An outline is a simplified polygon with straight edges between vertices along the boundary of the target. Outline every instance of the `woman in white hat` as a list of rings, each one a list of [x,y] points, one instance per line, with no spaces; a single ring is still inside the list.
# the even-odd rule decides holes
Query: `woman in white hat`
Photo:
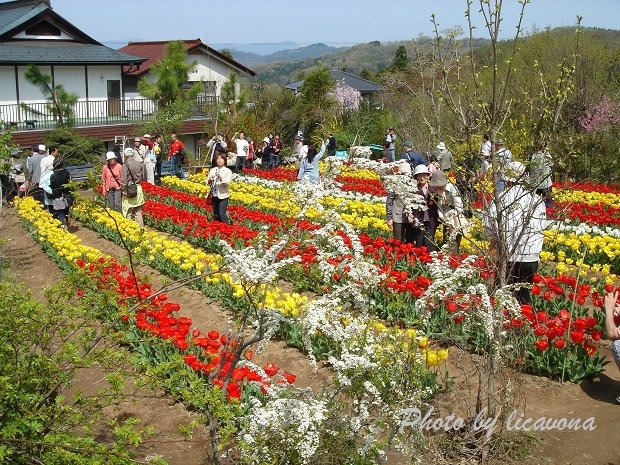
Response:
[[[439,223],[438,208],[436,202],[432,199],[429,183],[430,174],[427,165],[418,165],[415,169],[413,174],[418,186],[418,194],[424,197],[428,209],[424,210],[417,209],[413,210],[414,224],[413,223],[414,233],[414,240],[417,247],[425,246],[430,251],[435,251],[435,234]]]
[[[110,208],[118,212],[122,212],[121,201],[121,165],[117,162],[116,155],[112,150],[106,153],[106,162],[102,168],[101,178],[103,183],[103,194],[107,197]]]
[[[122,210],[123,216],[133,219],[141,226],[143,226],[142,207],[144,203],[144,197],[142,188],[140,184],[146,177],[146,172],[144,162],[136,160],[135,151],[131,148],[126,148],[124,152],[125,162],[122,167],[121,174],[121,188],[123,193],[122,202]]]

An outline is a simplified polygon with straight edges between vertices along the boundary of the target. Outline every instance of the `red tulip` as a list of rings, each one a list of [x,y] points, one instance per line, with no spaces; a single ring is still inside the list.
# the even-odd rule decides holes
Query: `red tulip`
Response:
[[[546,350],[549,346],[549,344],[547,340],[545,339],[541,339],[536,341],[535,345],[537,349],[537,350],[541,351],[541,352]]]

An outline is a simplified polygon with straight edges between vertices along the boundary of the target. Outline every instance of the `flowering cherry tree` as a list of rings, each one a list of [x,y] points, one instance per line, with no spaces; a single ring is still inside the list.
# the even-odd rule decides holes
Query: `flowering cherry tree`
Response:
[[[342,113],[355,111],[359,110],[361,99],[361,93],[357,90],[347,85],[344,79],[337,81],[332,95],[337,102],[340,108]]]
[[[620,123],[620,103],[612,100],[605,94],[601,99],[599,103],[592,107],[584,116],[579,119],[580,126],[587,132],[594,132],[602,129],[607,126]]]

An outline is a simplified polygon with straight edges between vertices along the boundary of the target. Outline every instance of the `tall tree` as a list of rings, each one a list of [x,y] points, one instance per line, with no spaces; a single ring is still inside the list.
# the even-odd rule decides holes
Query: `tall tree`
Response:
[[[184,43],[180,41],[172,41],[167,44],[164,59],[152,67],[152,71],[155,77],[154,82],[149,82],[144,76],[138,83],[138,90],[142,96],[157,102],[159,108],[153,119],[142,126],[141,130],[165,135],[178,130],[183,120],[187,119],[191,114],[192,109],[196,102],[196,98],[204,88],[202,83],[197,83],[187,88],[188,74],[195,69],[197,61],[187,63],[187,54]]]
[[[391,66],[392,69],[395,70],[403,71],[407,69],[409,63],[409,59],[408,57],[406,48],[401,44],[397,49],[395,53],[394,59]]]
[[[184,85],[188,82],[188,74],[196,68],[197,62],[195,61],[188,63],[186,59],[187,53],[183,41],[171,41],[166,46],[164,59],[152,66],[152,71],[155,77],[155,81],[149,82],[144,76],[138,83],[138,90],[143,97],[157,101],[162,106],[168,105],[180,98],[186,98],[193,99],[199,94],[202,89],[201,84],[196,84],[186,90]]]
[[[308,73],[301,88],[301,94],[299,100],[301,115],[309,132],[319,124],[323,124],[327,116],[327,112],[335,106],[335,101],[331,94],[335,87],[336,81],[327,68],[322,66],[311,72]]]

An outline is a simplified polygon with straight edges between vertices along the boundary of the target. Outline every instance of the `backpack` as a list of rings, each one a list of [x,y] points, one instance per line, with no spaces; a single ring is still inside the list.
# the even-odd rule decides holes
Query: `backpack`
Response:
[[[126,185],[126,196],[129,198],[133,198],[137,197],[137,195],[138,191],[136,182],[132,172],[128,165],[127,166],[128,170],[131,177],[132,181],[128,181]]]

